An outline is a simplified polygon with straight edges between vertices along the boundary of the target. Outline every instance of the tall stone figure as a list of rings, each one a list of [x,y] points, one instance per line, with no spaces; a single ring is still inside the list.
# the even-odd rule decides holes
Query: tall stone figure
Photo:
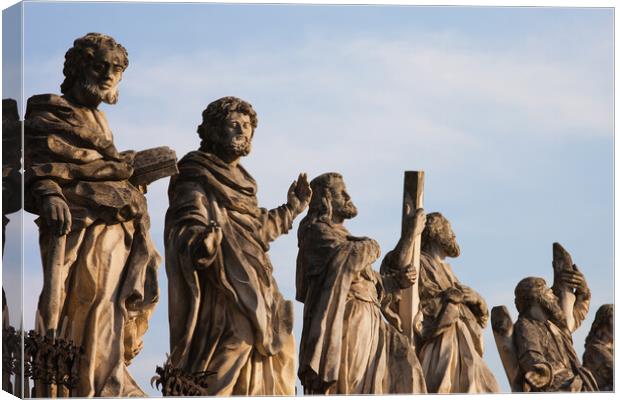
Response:
[[[273,267],[268,256],[269,243],[290,230],[295,217],[307,207],[312,193],[304,173],[288,189],[287,203],[271,210],[258,207],[256,182],[238,161],[249,153],[257,121],[256,113],[250,104],[236,97],[225,97],[211,103],[204,111],[202,124],[197,129],[202,142],[199,149],[184,156],[179,163],[179,175],[172,179],[169,188],[169,208],[166,215],[165,237],[166,249],[166,269],[169,285],[170,359],[172,366],[188,373],[213,372],[207,380],[207,395],[293,395],[295,391],[295,351],[292,333],[293,317],[292,303],[283,298],[272,275]]]
[[[448,220],[441,213],[431,213],[427,215],[426,226],[422,234],[422,250],[420,262],[420,302],[423,315],[422,329],[420,333],[419,356],[425,375],[428,391],[432,393],[472,393],[499,392],[499,386],[494,376],[483,359],[483,342],[482,331],[488,322],[488,309],[485,301],[477,292],[461,283],[453,273],[450,265],[445,261],[445,257],[459,257],[460,250],[454,233]]]
[[[118,85],[128,64],[128,52],[111,37],[96,33],[90,33],[75,40],[73,47],[66,52],[63,72],[66,78],[61,86],[62,96],[51,94],[35,95],[28,100],[25,122],[25,206],[27,211],[37,214],[45,282],[38,306],[36,329],[49,337],[72,341],[84,350],[79,363],[79,383],[70,394],[74,396],[139,396],[144,394],[129,373],[127,366],[142,347],[141,339],[158,298],[156,270],[161,258],[156,251],[149,235],[149,220],[146,200],[142,192],[128,181],[133,172],[133,152],[119,153],[114,144],[112,133],[103,112],[98,109],[99,103],[116,104],[118,97]]]
[[[581,323],[585,317],[589,306],[590,293],[583,274],[576,269],[572,271],[566,271],[555,279],[556,287],[559,282],[575,290],[574,317],[576,324],[570,325],[558,297],[551,288],[547,287],[545,280],[538,277],[527,277],[520,281],[515,288],[515,304],[520,316],[514,326],[514,341],[519,368],[523,377],[523,392],[555,392],[559,391],[574,392],[597,390],[597,384],[590,371],[582,366],[575,351],[571,334]]]
[[[390,272],[380,273],[372,269],[372,264],[380,255],[380,247],[374,239],[353,236],[343,225],[344,221],[357,216],[357,210],[347,192],[341,174],[327,172],[311,181],[312,198],[307,216],[301,221],[298,232],[298,253],[296,282],[297,300],[305,304],[298,374],[306,394],[362,394],[427,393],[423,374],[413,346],[402,332],[401,322],[394,304],[402,289],[410,287],[416,279],[416,272],[412,265],[405,265],[402,261],[410,251],[415,236],[419,236],[424,226],[424,215],[421,209],[417,211],[410,207],[406,217],[406,229],[395,249],[386,255],[381,270]]]
[[[583,364],[592,374],[596,380],[599,391],[614,391],[614,331],[613,326],[614,312],[614,308],[613,304],[604,304],[597,310],[594,322],[592,324],[591,329],[585,341],[585,351],[583,355]]]

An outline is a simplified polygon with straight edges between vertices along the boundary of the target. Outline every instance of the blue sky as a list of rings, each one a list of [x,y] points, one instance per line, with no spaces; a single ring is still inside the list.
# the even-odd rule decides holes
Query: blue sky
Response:
[[[224,95],[235,95],[250,101],[260,116],[252,153],[243,163],[259,183],[259,202],[270,209],[286,201],[286,188],[301,170],[313,177],[326,171],[341,171],[360,214],[347,224],[352,233],[377,238],[384,253],[394,246],[399,235],[403,170],[426,170],[426,211],[440,211],[451,220],[462,249],[462,256],[450,262],[461,281],[479,291],[491,306],[506,304],[516,319],[512,290],[521,277],[535,275],[551,280],[552,241],[562,242],[585,274],[593,293],[591,313],[574,338],[579,355],[597,306],[613,301],[613,12],[609,9],[441,7],[160,4],[26,3],[24,17],[25,98],[38,93],[59,92],[64,54],[75,38],[92,31],[110,34],[126,47],[131,61],[122,81],[120,102],[115,106],[104,106],[119,149],[141,149],[162,145],[172,146],[180,157],[199,145],[195,130],[206,104]],[[161,299],[145,339],[145,348],[131,366],[137,380],[151,395],[159,394],[147,383],[168,350],[166,275],[163,265],[160,269]],[[25,327],[31,327],[42,278],[33,217],[25,214]],[[295,230],[275,242],[270,251],[278,283],[286,298],[294,299]],[[161,253],[167,181],[150,186],[148,196],[154,239]],[[485,332],[485,358],[505,391],[509,388],[488,326]],[[296,334],[300,336],[302,307],[296,302]]]

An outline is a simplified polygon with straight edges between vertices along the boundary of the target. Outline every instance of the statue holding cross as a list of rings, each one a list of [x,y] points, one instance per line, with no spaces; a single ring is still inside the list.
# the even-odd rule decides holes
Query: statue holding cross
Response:
[[[414,243],[418,240],[424,226],[425,216],[423,210],[415,207],[411,196],[405,196],[403,232],[397,246],[382,259],[381,273],[372,269],[372,263],[380,257],[380,246],[371,238],[354,236],[342,224],[357,215],[357,210],[346,190],[342,175],[336,173],[326,173],[317,177],[310,183],[312,195],[307,216],[301,221],[298,232],[298,247],[296,285],[298,301],[304,303],[303,327],[300,348],[299,377],[306,394],[371,394],[426,393],[426,383],[412,342],[405,332],[397,311],[400,296],[417,281],[417,272],[412,264]]]

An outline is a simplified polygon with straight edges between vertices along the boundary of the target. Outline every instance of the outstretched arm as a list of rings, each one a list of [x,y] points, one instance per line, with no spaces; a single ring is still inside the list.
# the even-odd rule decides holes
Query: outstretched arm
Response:
[[[564,311],[567,322],[567,326],[570,332],[574,332],[581,324],[585,318],[589,310],[591,294],[584,276],[577,266],[573,264],[573,269],[567,269],[560,271],[557,275],[557,282],[554,281],[553,290],[556,295],[561,294],[561,290],[567,290],[574,295],[574,301],[571,296],[559,296],[561,306]]]
[[[305,173],[300,173],[298,179],[293,182],[289,188],[287,194],[287,203],[283,205],[266,212],[266,217],[261,227],[261,235],[264,243],[268,243],[274,240],[282,234],[286,233],[291,229],[293,221],[299,214],[305,210],[309,203],[312,192]]]

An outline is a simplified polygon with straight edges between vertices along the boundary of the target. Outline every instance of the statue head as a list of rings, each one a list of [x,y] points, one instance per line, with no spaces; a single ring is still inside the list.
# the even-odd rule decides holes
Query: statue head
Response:
[[[603,304],[597,311],[589,333],[585,341],[586,347],[595,341],[603,342],[609,344],[613,344],[613,330],[614,308],[614,304]]]
[[[312,191],[312,196],[310,201],[308,215],[327,223],[341,223],[346,219],[354,218],[357,214],[357,209],[353,203],[350,196],[347,191],[341,174],[333,172],[329,172],[318,176],[311,181],[310,184]]]
[[[128,54],[125,48],[108,35],[96,33],[90,33],[75,40],[73,46],[66,52],[63,72],[65,79],[61,85],[61,92],[66,96],[83,105],[96,107],[99,103],[115,104],[118,100],[118,85],[122,78],[123,73],[128,65]]]
[[[456,237],[448,220],[439,212],[428,213],[426,217],[426,224],[422,233],[421,244],[422,250],[426,252],[437,251],[441,252],[443,257],[458,257],[460,254],[460,248],[456,240]]]
[[[232,161],[249,154],[251,150],[251,143],[258,120],[257,115],[251,104],[237,97],[229,96],[218,99],[209,104],[202,114],[202,123],[198,126],[197,131],[201,139],[200,150],[212,153],[226,161]]]
[[[557,298],[553,292],[547,285],[545,279],[538,277],[528,277],[521,280],[517,285],[515,289],[515,305],[520,315],[523,315],[535,318],[543,318],[549,320],[561,328],[566,328],[566,320]],[[538,310],[544,315],[537,316]]]

